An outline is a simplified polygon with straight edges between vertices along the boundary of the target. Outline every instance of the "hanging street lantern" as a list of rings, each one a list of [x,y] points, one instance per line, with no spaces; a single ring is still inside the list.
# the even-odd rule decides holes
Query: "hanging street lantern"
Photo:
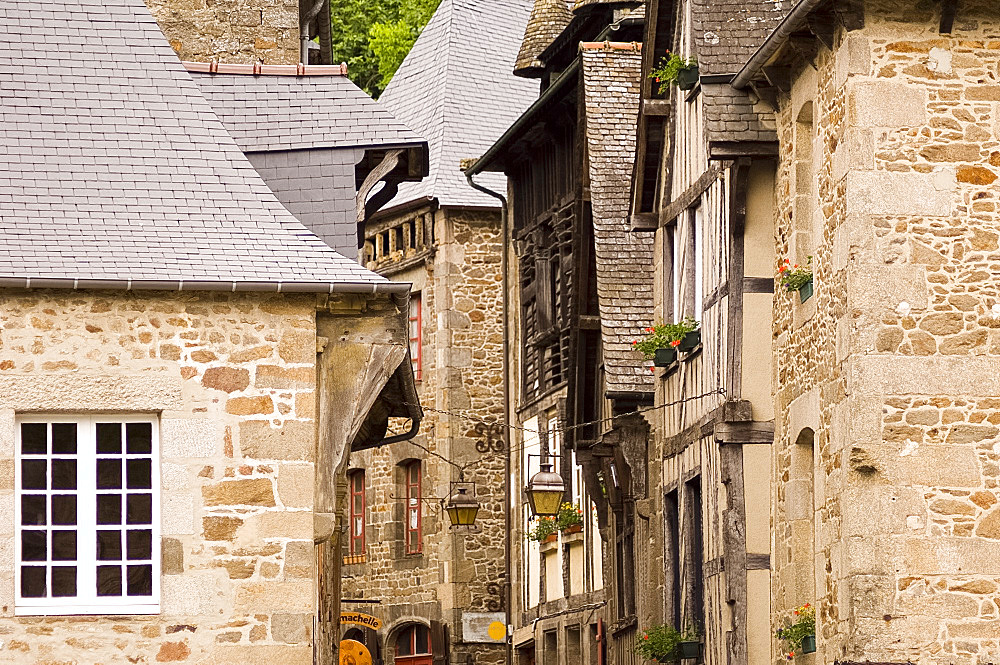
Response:
[[[474,496],[468,493],[468,487],[463,485],[469,485],[473,483],[451,483],[456,489],[448,498],[445,508],[451,522],[452,527],[469,527],[473,526],[480,507],[479,503]]]
[[[552,463],[542,463],[540,471],[530,478],[526,491],[530,508],[535,516],[554,517],[558,514],[565,491],[565,487],[562,477],[552,471]]]

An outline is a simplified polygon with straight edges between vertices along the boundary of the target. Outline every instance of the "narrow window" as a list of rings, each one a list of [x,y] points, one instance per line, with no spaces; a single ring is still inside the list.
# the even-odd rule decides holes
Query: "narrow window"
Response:
[[[411,295],[409,306],[409,348],[411,359],[413,366],[414,378],[418,381],[422,380],[422,301],[420,293],[415,293]]]
[[[616,538],[616,562],[618,614],[619,619],[634,616],[636,612],[635,589],[634,542],[634,533],[635,527],[633,513],[629,505],[617,510],[615,514]]]
[[[704,557],[701,478],[697,477],[685,483],[685,496],[686,508],[685,523],[686,613],[683,624],[694,623],[704,627],[704,585],[703,562]]]
[[[681,629],[681,584],[680,551],[679,510],[678,492],[674,490],[665,495],[664,513],[665,519],[665,560],[667,567],[665,578],[668,587],[665,594],[667,602],[666,615],[667,623],[671,624],[676,628]]]
[[[152,472],[159,465],[156,421],[148,417],[104,416],[100,417],[26,417],[18,420],[16,439],[15,568],[16,614],[147,614],[159,612],[159,512],[158,477]]]
[[[365,473],[363,469],[351,472],[349,479],[350,493],[350,555],[355,556],[365,555]]]
[[[417,554],[422,551],[421,480],[421,462],[417,460],[408,464],[405,469],[406,477],[406,554]]]

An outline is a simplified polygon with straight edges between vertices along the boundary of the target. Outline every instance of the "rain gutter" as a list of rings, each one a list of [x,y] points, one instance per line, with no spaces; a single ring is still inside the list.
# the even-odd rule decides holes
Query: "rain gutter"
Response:
[[[79,289],[197,291],[300,293],[409,294],[411,284],[407,282],[380,281],[376,282],[348,282],[234,281],[163,280],[127,279],[84,279],[17,277],[0,277],[0,288],[53,289]]]
[[[784,43],[791,35],[799,30],[810,12],[828,0],[801,0],[788,14],[737,74],[732,81],[732,86],[737,89],[745,89],[762,68],[777,52]]]

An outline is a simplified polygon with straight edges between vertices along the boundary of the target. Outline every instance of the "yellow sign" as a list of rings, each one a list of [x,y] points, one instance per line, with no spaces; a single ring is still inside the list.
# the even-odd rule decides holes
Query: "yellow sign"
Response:
[[[381,620],[376,617],[358,612],[341,612],[340,624],[351,624],[363,626],[375,630],[379,630],[382,625]]]
[[[372,658],[370,652],[364,645],[357,641],[348,639],[341,641],[339,651],[340,655],[339,662],[340,665],[372,665]]]
[[[504,623],[499,621],[495,621],[490,623],[487,629],[487,633],[491,639],[498,641],[502,640],[506,634],[506,627]]]

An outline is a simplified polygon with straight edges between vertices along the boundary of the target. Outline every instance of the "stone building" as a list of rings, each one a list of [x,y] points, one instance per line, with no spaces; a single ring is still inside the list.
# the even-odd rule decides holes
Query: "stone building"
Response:
[[[816,654],[794,653],[796,662],[989,663],[1000,657],[996,590],[998,431],[994,351],[1000,311],[993,275],[998,236],[994,186],[1000,161],[996,75],[1000,54],[1000,9],[992,2],[843,1],[803,0],[790,7],[751,2],[660,2],[649,7],[646,73],[666,47],[699,60],[700,82],[660,102],[652,90],[645,95],[634,178],[633,225],[638,229],[659,228],[658,291],[665,291],[674,271],[663,226],[718,188],[726,190],[730,224],[742,217],[742,325],[726,329],[739,336],[742,379],[734,383],[730,355],[726,399],[749,401],[748,421],[701,428],[718,443],[721,461],[741,434],[743,472],[701,499],[705,543],[721,538],[721,561],[708,549],[692,561],[681,560],[682,584],[677,595],[666,564],[662,590],[650,603],[687,612],[695,592],[705,600],[705,662],[785,662],[787,646],[773,636],[805,602],[817,609]],[[733,243],[702,281],[703,343],[719,326],[707,326],[709,306],[735,294]],[[767,287],[785,260],[812,268],[814,296]],[[663,555],[687,558],[681,511],[679,548],[674,547],[674,505],[667,495]],[[664,490],[690,448],[675,461],[665,449]],[[732,561],[746,574],[745,595],[731,585]],[[765,517],[770,520],[770,556],[765,559],[761,534]],[[770,476],[770,514],[761,513],[766,474]],[[700,584],[687,586],[685,569],[699,568]],[[673,398],[669,375],[656,402]],[[770,376],[746,380],[764,366],[769,356]],[[711,281],[729,274],[725,294]],[[743,485],[744,520],[739,516],[739,479]],[[742,637],[738,620],[743,602],[747,619]],[[662,439],[665,448],[682,441],[675,437]],[[722,596],[712,579],[725,578]],[[732,618],[732,634],[718,632]]]
[[[380,445],[391,417],[420,418],[406,341],[408,284],[391,283],[333,251],[282,207],[238,148],[139,0],[99,2],[9,2],[0,7],[0,311],[0,529],[5,543],[0,572],[0,661],[19,663],[87,662],[330,663],[339,610],[339,568],[331,554],[339,543],[337,483],[352,447]]]
[[[615,663],[611,641],[635,629],[635,587],[645,582],[636,578],[635,500],[644,494],[647,474],[632,461],[646,450],[649,423],[635,412],[653,404],[653,380],[642,359],[631,351],[631,341],[652,322],[652,235],[629,232],[629,190],[639,98],[643,12],[632,3],[586,2],[567,3],[538,0],[524,35],[515,72],[540,80],[540,95],[510,129],[466,172],[476,178],[497,171],[509,176],[509,224],[505,246],[509,259],[510,421],[514,428],[510,459],[512,478],[510,549],[513,555],[511,618],[516,663]],[[581,512],[581,524],[544,538],[529,513],[524,488],[542,462],[553,463],[568,489],[566,501]]]
[[[383,620],[377,632],[361,626],[344,626],[343,635],[365,641],[379,663],[417,664],[435,662],[498,664],[505,660],[504,637],[492,638],[486,628],[493,622],[505,625],[505,455],[503,430],[485,423],[502,421],[504,403],[502,325],[500,201],[469,187],[459,167],[461,160],[484,151],[531,101],[537,86],[509,74],[531,6],[526,0],[444,0],[381,97],[378,104],[429,141],[429,176],[419,183],[404,182],[375,192],[392,199],[383,209],[369,216],[365,229],[364,264],[392,280],[413,283],[410,318],[411,358],[422,403],[430,408],[415,440],[351,455],[352,531],[344,556],[343,592],[352,608]],[[473,532],[451,530],[440,500],[454,492],[453,481],[473,483],[481,508]],[[503,176],[485,181],[488,186],[503,190]]]
[[[775,224],[776,257],[801,263],[811,255],[816,295],[801,304],[793,293],[775,296],[773,386],[775,395],[773,624],[780,625],[795,605],[809,601],[817,606],[817,662],[870,661],[973,664],[1000,660],[997,596],[1000,511],[997,507],[998,441],[997,329],[1000,325],[996,274],[998,227],[995,184],[1000,156],[996,72],[1000,59],[1000,8],[993,2],[931,2],[868,0],[862,3],[799,2],[732,80],[736,89],[757,89],[774,102],[779,143]]]

